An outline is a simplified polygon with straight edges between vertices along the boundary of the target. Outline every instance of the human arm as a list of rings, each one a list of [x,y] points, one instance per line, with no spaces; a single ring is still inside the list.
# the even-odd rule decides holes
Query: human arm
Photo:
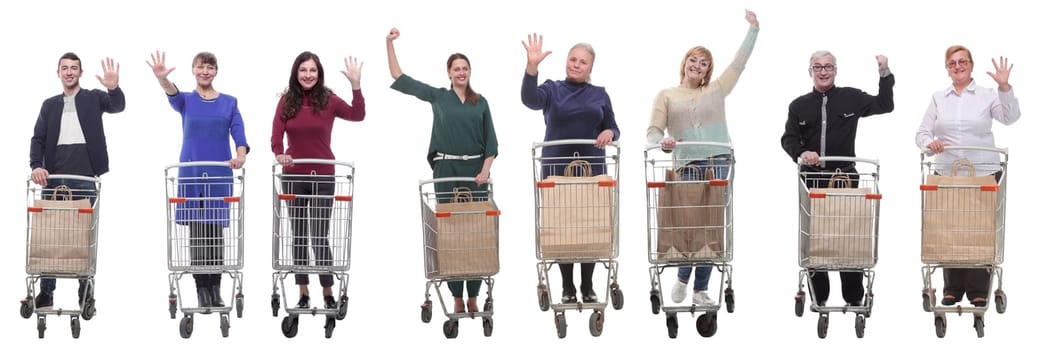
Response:
[[[542,36],[536,33],[528,34],[527,42],[522,40],[522,45],[525,49],[527,53],[527,62],[525,71],[525,75],[522,81],[521,96],[522,103],[530,109],[537,110],[544,108],[547,101],[547,93],[542,88],[537,86],[538,70],[538,65],[553,51],[542,51]]]
[[[995,81],[998,85],[998,98],[997,102],[991,106],[991,114],[992,118],[1006,125],[1010,125],[1018,120],[1021,114],[1018,101],[1014,94],[1011,86],[1008,81],[1011,70],[1014,66],[1009,64],[1007,58],[1000,56],[1000,64],[992,58],[992,62],[996,72],[987,72]]]
[[[605,104],[602,108],[603,118],[601,125],[601,131],[597,137],[595,147],[602,149],[612,142],[620,138],[620,133],[615,118],[611,101],[609,95],[604,91]]]
[[[717,80],[721,89],[727,96],[735,87],[737,82],[747,63],[754,48],[757,38],[759,30],[759,23],[754,12],[746,10],[745,18],[749,25],[746,35],[742,43],[729,66],[722,72]]]
[[[396,80],[403,74],[398,62],[393,42],[395,40],[401,35],[397,28],[392,28],[386,38],[386,46],[389,70],[392,78]]]
[[[229,160],[229,164],[234,170],[242,167],[246,160],[246,155],[249,151],[249,147],[246,141],[243,119],[237,106],[237,100],[233,102],[230,129],[230,134],[236,147],[236,155],[234,159]]]
[[[152,70],[158,81],[161,87],[167,96],[174,96],[179,92],[175,85],[168,80],[168,75],[177,68],[173,67],[167,67],[165,64],[165,52],[156,51],[156,53],[151,54],[151,62],[147,61],[146,62]]]

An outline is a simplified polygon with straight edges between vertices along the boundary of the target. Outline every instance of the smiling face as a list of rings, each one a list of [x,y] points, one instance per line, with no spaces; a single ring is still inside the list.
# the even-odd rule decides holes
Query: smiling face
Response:
[[[65,90],[71,90],[76,88],[79,84],[79,80],[82,74],[81,66],[79,60],[67,58],[61,58],[59,64],[57,74],[60,79]]]
[[[300,64],[296,71],[297,73],[297,80],[305,92],[308,91],[315,87],[319,80],[319,71],[317,65],[313,59],[308,59]]]
[[[947,72],[952,81],[955,86],[967,86],[972,80],[971,74],[973,70],[974,63],[972,59],[971,54],[967,48],[959,47],[950,49],[947,54],[946,65]]]
[[[566,80],[581,83],[589,82],[592,68],[595,57],[589,48],[584,47],[580,44],[570,50],[568,56],[566,68]]]
[[[837,73],[837,68],[834,57],[830,53],[817,56],[816,54],[811,60],[811,64],[808,72],[813,79],[815,89],[822,92],[831,89],[834,85],[834,80]]]
[[[470,65],[467,59],[463,57],[458,57],[451,60],[448,69],[447,74],[453,85],[455,87],[465,88],[469,83],[471,73],[470,69]]]

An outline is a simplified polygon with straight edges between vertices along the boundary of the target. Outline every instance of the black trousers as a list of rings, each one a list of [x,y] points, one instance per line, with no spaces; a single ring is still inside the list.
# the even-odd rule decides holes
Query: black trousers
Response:
[[[222,225],[203,222],[191,222],[189,226],[190,241],[191,265],[204,266],[211,265],[223,265],[223,247],[224,249],[223,229]],[[222,273],[214,274],[193,274],[197,288],[220,286]]]

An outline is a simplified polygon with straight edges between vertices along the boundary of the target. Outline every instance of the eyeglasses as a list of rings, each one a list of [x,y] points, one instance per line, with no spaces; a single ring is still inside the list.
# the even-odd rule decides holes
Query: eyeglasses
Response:
[[[956,61],[952,60],[947,62],[946,65],[947,68],[954,68],[958,65],[965,67],[968,67],[972,62],[967,59],[962,58],[964,59],[961,59]]]
[[[835,65],[829,65],[815,65],[811,67],[812,71],[815,72],[819,72],[823,71],[830,72],[834,71],[836,67]]]

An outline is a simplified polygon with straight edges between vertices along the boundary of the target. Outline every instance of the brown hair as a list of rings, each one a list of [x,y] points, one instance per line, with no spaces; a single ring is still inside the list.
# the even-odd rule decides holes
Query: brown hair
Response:
[[[318,74],[318,78],[310,94],[312,108],[317,111],[325,108],[328,104],[329,96],[332,95],[332,91],[324,86],[324,69],[317,55],[309,51],[304,51],[297,56],[293,64],[289,80],[289,85],[283,94],[282,98],[284,102],[281,118],[284,121],[291,119],[300,111],[305,92],[298,79],[298,70],[303,63],[309,60],[313,60],[317,68]]]
[[[468,79],[465,92],[466,102],[471,104],[476,105],[480,97],[480,95],[473,90]],[[464,60],[469,68],[470,62],[468,58],[464,54],[460,53],[455,53],[450,55],[447,61],[447,69],[451,71],[452,64],[455,60],[460,59]]]

